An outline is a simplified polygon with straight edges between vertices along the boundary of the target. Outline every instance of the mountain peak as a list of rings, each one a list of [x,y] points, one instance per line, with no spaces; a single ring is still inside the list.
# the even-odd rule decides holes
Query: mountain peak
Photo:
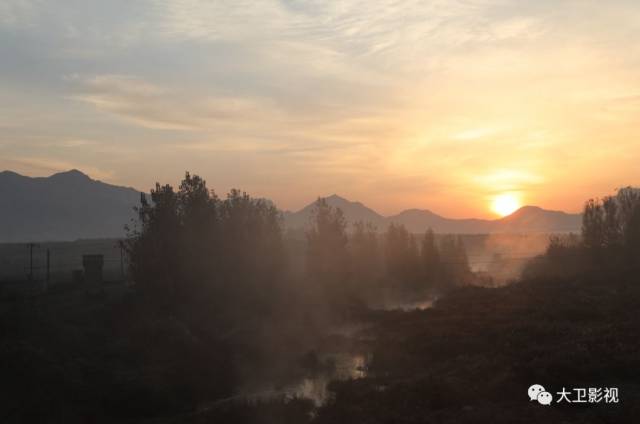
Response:
[[[351,223],[358,221],[369,222],[382,228],[385,218],[366,206],[359,202],[352,201],[335,194],[328,196],[320,196],[321,199],[325,199],[330,206],[340,208],[344,214],[347,221]],[[287,225],[294,228],[299,227],[304,227],[309,221],[311,215],[315,207],[315,201],[296,212],[291,212],[287,214]]]
[[[331,195],[323,198],[332,206],[344,208],[359,207],[369,209],[364,205],[360,202],[356,201],[353,201],[336,194]]]
[[[570,215],[563,211],[549,210],[537,206],[529,205],[521,207],[511,214],[506,216],[500,219],[510,219],[519,218],[527,216],[542,215],[546,214],[559,215]]]
[[[13,171],[7,170],[3,170],[5,171],[0,171],[0,177],[21,177],[23,176]]]
[[[543,212],[545,210],[541,208],[540,207],[531,205],[526,205],[519,208],[510,214],[505,216],[504,218],[509,217],[518,216],[527,214]]]
[[[424,209],[413,208],[404,210],[395,216],[406,215],[438,215],[428,209]]]
[[[52,175],[48,178],[56,179],[73,180],[81,181],[92,180],[89,176],[80,171],[76,169],[70,169],[72,170],[60,172]]]
[[[353,203],[347,199],[338,195],[334,193],[334,194],[331,195],[326,197],[325,199],[328,201],[338,201],[342,202]]]
[[[526,205],[519,208],[518,211],[534,211],[544,210],[541,207],[532,205]]]

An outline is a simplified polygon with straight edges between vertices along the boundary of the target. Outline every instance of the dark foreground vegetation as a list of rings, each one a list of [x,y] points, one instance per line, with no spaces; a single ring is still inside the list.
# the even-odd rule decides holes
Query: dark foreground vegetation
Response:
[[[2,307],[1,327],[2,422],[134,422],[156,416],[159,422],[325,423],[518,422],[629,422],[640,413],[640,356],[639,281],[633,273],[622,272],[548,280],[532,280],[497,289],[462,287],[439,301],[434,309],[411,312],[372,312],[369,317],[376,340],[369,346],[374,355],[367,378],[331,384],[336,397],[319,410],[312,421],[313,404],[308,401],[273,401],[248,405],[241,401],[222,403],[195,413],[212,399],[222,399],[232,395],[241,340],[223,342],[198,338],[174,318],[161,319],[138,307],[135,293],[125,294],[115,287],[96,297],[88,297],[83,291],[56,294]],[[620,404],[555,405],[547,407],[529,401],[525,390],[535,382],[555,391],[565,387],[617,387],[620,391]],[[257,351],[245,345],[244,352]],[[292,340],[281,341],[295,347]]]
[[[0,422],[83,422],[324,423],[631,422],[640,412],[636,402],[640,393],[638,245],[640,238],[640,196],[634,189],[623,189],[614,197],[587,203],[582,237],[554,237],[546,254],[529,263],[521,282],[497,289],[474,287],[476,280],[459,239],[447,236],[438,241],[428,229],[419,241],[402,227],[390,226],[382,238],[365,222],[348,229],[341,213],[320,200],[300,250],[305,260],[300,270],[291,264],[296,254],[285,247],[277,210],[270,204],[233,190],[225,200],[217,198],[198,177],[187,175],[179,189],[157,185],[150,201],[142,200],[138,220],[126,242],[135,284],[58,288],[44,295],[19,297],[0,301]],[[364,377],[330,384],[332,395],[320,406],[305,398],[243,396],[242,388],[251,380],[285,383],[333,366],[318,354],[328,349],[366,349],[370,358]],[[526,388],[537,382],[555,395],[564,387],[617,387],[620,394],[620,404],[554,404],[548,407],[529,401]],[[407,312],[374,310],[384,294],[398,300],[437,295],[441,298],[430,310]],[[359,323],[360,332],[349,336],[332,334],[330,328]]]
[[[334,384],[336,399],[320,411],[317,422],[416,423],[529,423],[552,422],[583,423],[587,422],[630,423],[640,414],[640,351],[638,306],[640,302],[640,281],[628,272],[613,273],[552,280],[530,280],[499,289],[463,288],[443,299],[432,310],[410,313],[385,313],[378,321],[371,378]],[[619,387],[620,404],[554,404],[546,407],[528,400],[527,389],[531,384],[541,384],[557,398],[562,388]]]

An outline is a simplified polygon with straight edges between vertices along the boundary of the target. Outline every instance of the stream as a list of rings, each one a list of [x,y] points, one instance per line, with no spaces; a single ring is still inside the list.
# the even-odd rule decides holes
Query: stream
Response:
[[[328,336],[336,336],[347,338],[353,346],[349,349],[345,349],[320,353],[313,356],[319,365],[302,376],[284,384],[271,381],[265,381],[258,384],[254,383],[239,389],[237,395],[216,401],[201,407],[199,412],[230,402],[242,402],[257,403],[277,400],[308,399],[318,408],[329,400],[331,393],[329,386],[332,381],[342,381],[367,377],[369,366],[372,360],[372,353],[365,350],[366,343],[362,343],[365,339],[364,332],[369,326],[362,324],[352,323],[342,325],[333,329],[329,332]],[[427,309],[433,306],[434,298],[423,300],[418,300],[407,302],[390,302],[375,308],[379,310],[393,310],[410,311]]]

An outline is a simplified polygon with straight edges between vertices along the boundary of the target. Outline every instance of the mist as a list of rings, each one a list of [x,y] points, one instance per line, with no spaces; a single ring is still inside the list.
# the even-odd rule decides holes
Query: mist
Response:
[[[274,422],[334,422],[332,415],[349,416],[344,408],[363,403],[366,413],[375,407],[367,401],[349,396],[373,390],[393,412],[393,400],[383,396],[388,391],[403,390],[400,382],[428,373],[441,390],[449,390],[437,366],[450,367],[449,354],[468,355],[465,346],[472,343],[477,351],[494,352],[492,343],[475,333],[492,332],[495,314],[508,314],[510,326],[529,325],[527,311],[547,291],[572,287],[578,297],[582,289],[574,284],[553,286],[553,280],[572,281],[588,273],[593,278],[610,272],[611,266],[627,270],[636,256],[640,197],[635,189],[622,189],[614,196],[586,204],[582,234],[439,234],[428,228],[419,234],[394,221],[381,228],[367,221],[348,222],[341,209],[318,197],[303,228],[285,228],[282,214],[273,203],[234,189],[222,198],[201,177],[187,173],[178,188],[158,183],[135,209],[137,218],[127,226],[126,239],[2,245],[2,313],[14,328],[8,334],[12,348],[1,355],[10,362],[14,351],[34,364],[37,373],[53,373],[56,378],[42,384],[43,391],[64,387],[31,412],[21,411],[19,416],[37,420],[45,410],[54,409],[74,421],[80,413],[103,417],[107,422],[140,417],[182,421],[215,419],[227,422],[261,422],[263,416]],[[35,375],[24,376],[11,372],[8,378],[16,388],[10,396],[16,403],[34,389]],[[550,317],[568,306],[543,306]],[[49,367],[48,357],[60,362],[68,372]],[[484,366],[486,359],[465,359],[468,366]],[[434,369],[419,358],[425,353],[437,365]],[[79,384],[74,372],[86,373]],[[437,395],[428,394],[430,402],[439,402]],[[464,391],[451,399],[467,399]],[[92,374],[92,367],[110,371]],[[412,396],[425,390],[412,387]],[[76,356],[84,358],[80,365],[73,362]],[[99,272],[91,271],[98,259]],[[19,279],[26,269],[27,281]]]

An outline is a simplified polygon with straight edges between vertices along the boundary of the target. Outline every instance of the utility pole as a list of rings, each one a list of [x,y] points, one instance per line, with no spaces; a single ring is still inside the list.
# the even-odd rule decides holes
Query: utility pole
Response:
[[[38,244],[34,243],[28,243],[27,245],[29,249],[30,255],[29,275],[29,281],[33,281],[33,251],[34,247],[38,247]]]
[[[46,273],[45,290],[49,288],[48,287],[50,282],[50,249],[47,248],[46,253]]]
[[[124,248],[123,241],[119,240],[117,244],[120,250],[120,263],[121,277],[123,282],[127,279],[125,278],[124,259]]]
[[[124,281],[125,280],[124,265],[124,257],[123,248],[121,244],[120,247],[120,264],[122,280]]]

